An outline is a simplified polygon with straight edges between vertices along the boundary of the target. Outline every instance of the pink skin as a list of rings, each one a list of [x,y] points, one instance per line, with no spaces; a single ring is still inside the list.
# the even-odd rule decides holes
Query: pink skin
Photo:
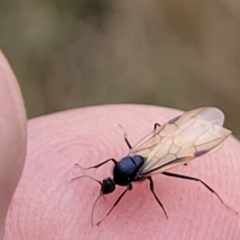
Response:
[[[162,123],[177,115],[180,111],[158,107],[138,105],[113,105],[109,106],[92,107],[62,112],[30,120],[28,124],[28,151],[25,167],[20,181],[10,206],[6,220],[5,235],[5,240],[18,239],[22,240],[63,239],[125,239],[197,239],[240,240],[240,217],[228,209],[211,193],[198,183],[159,175],[154,176],[155,190],[165,207],[169,216],[168,221],[149,190],[148,181],[144,181],[133,185],[133,190],[128,193],[108,217],[98,226],[92,227],[90,219],[92,206],[99,193],[99,184],[86,178],[71,181],[74,177],[87,174],[101,180],[105,177],[111,177],[112,162],[96,170],[83,170],[73,165],[77,163],[87,167],[99,163],[108,158],[114,157],[118,160],[128,153],[128,148],[123,139],[123,133],[117,124],[122,123],[128,134],[129,141],[133,144],[146,134],[151,131],[155,122]],[[1,188],[1,199],[6,197],[5,212],[1,210],[1,217],[4,218],[12,190],[21,171],[22,164],[25,151],[25,116],[18,88],[12,73],[1,54],[0,82],[7,86],[12,85],[11,96],[16,101],[7,101],[10,95],[0,89],[2,97],[6,99],[1,109],[5,109],[10,111],[1,111],[2,117],[10,115],[6,124],[15,129],[3,134],[10,144],[0,144],[1,149],[4,153],[1,158],[1,185],[5,184],[5,188]],[[239,188],[240,176],[240,149],[239,142],[231,136],[221,149],[212,154],[200,157],[186,166],[177,167],[172,172],[180,173],[200,178],[210,185],[224,200],[228,204],[237,211],[240,211],[240,192]],[[118,187],[116,191],[102,199],[98,202],[94,216],[95,223],[103,217],[124,188]],[[14,166],[6,168],[12,160]],[[9,138],[13,138],[14,150]],[[10,172],[14,168],[14,174]]]
[[[21,174],[24,164],[26,152],[26,116],[22,98],[18,84],[14,75],[2,53],[0,51],[0,94],[1,98],[0,105],[0,142],[0,208],[0,240],[3,237],[5,217],[13,194]]]

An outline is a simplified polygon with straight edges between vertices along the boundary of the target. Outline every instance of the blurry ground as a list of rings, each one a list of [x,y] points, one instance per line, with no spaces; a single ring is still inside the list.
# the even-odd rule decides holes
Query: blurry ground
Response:
[[[80,1],[70,0],[33,1],[27,0],[0,0],[0,47],[8,58],[20,82],[28,111],[28,116],[32,117],[47,113],[69,108],[108,103],[142,103],[153,104],[178,108],[185,110],[200,106],[211,105],[220,107],[227,115],[227,126],[233,130],[236,136],[240,137],[240,3],[236,0],[229,1],[211,0],[200,1],[192,0],[131,0],[112,1],[108,0],[85,0]]]

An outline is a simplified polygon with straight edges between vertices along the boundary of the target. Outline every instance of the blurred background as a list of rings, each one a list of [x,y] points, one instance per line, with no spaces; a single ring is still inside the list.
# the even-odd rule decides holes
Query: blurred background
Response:
[[[20,83],[24,96],[29,118],[65,109],[94,105],[116,103],[139,103],[160,105],[187,110],[200,106],[211,105],[219,107],[226,113],[226,125],[234,131],[235,136],[240,137],[240,2],[236,0],[180,0],[123,0],[119,1],[103,0],[34,0],[0,0],[0,46],[10,63]]]

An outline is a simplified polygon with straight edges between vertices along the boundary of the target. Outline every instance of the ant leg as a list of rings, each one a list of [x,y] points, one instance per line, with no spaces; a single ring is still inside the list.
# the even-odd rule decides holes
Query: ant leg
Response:
[[[126,132],[121,124],[118,125],[122,128],[122,129],[124,133],[124,139],[126,143],[130,150],[131,148],[132,150],[132,147],[127,137],[127,133]],[[158,129],[156,128],[162,126],[158,123],[155,123],[154,126],[154,130]]]
[[[132,184],[129,184],[127,187],[121,194],[117,199],[116,201],[108,212],[102,219],[103,220],[101,220],[96,224],[98,225],[111,213],[115,206],[117,206],[117,205],[126,193],[128,191],[132,190]]]
[[[108,159],[104,161],[103,162],[93,166],[85,168],[86,167],[83,167],[80,165],[76,163],[75,166],[85,169],[97,168],[101,166],[102,166],[110,161],[112,161],[116,166],[117,162],[115,159],[111,158],[112,159]]]
[[[157,127],[161,127],[162,126],[158,123],[155,123],[154,126],[154,130],[158,129],[157,128]]]
[[[177,174],[168,172],[163,172],[162,174],[166,175],[167,176],[179,178],[184,179],[195,181],[197,181],[201,183],[203,185],[218,198],[222,204],[226,206],[226,207],[232,211],[234,211],[237,215],[238,213],[227,205],[215,191],[209,186],[204,182],[201,180],[197,178],[192,177],[184,175]]]
[[[150,182],[150,189],[154,196],[156,200],[162,209],[167,219],[168,219],[168,214],[167,216],[166,210],[165,210],[163,205],[157,196],[154,190],[154,185],[153,181],[151,177],[147,177],[147,178]]]
[[[132,147],[127,137],[127,134],[125,130],[121,124],[118,125],[122,128],[122,129],[124,133],[124,139],[129,149],[132,149]]]

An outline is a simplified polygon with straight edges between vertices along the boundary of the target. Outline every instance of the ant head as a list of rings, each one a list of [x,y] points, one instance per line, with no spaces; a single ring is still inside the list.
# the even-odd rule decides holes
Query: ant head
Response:
[[[115,189],[115,182],[110,178],[104,178],[102,182],[90,176],[86,175],[83,175],[72,179],[72,181],[77,179],[84,178],[88,178],[94,181],[99,183],[101,186],[100,194],[95,201],[93,205],[91,216],[91,221],[93,227],[93,216],[95,207],[97,202],[98,202],[99,198],[106,194],[112,193]],[[99,224],[101,222],[100,220]]]
[[[107,178],[103,179],[101,186],[101,193],[103,194],[107,194],[112,193],[115,189],[115,182],[110,178]]]

